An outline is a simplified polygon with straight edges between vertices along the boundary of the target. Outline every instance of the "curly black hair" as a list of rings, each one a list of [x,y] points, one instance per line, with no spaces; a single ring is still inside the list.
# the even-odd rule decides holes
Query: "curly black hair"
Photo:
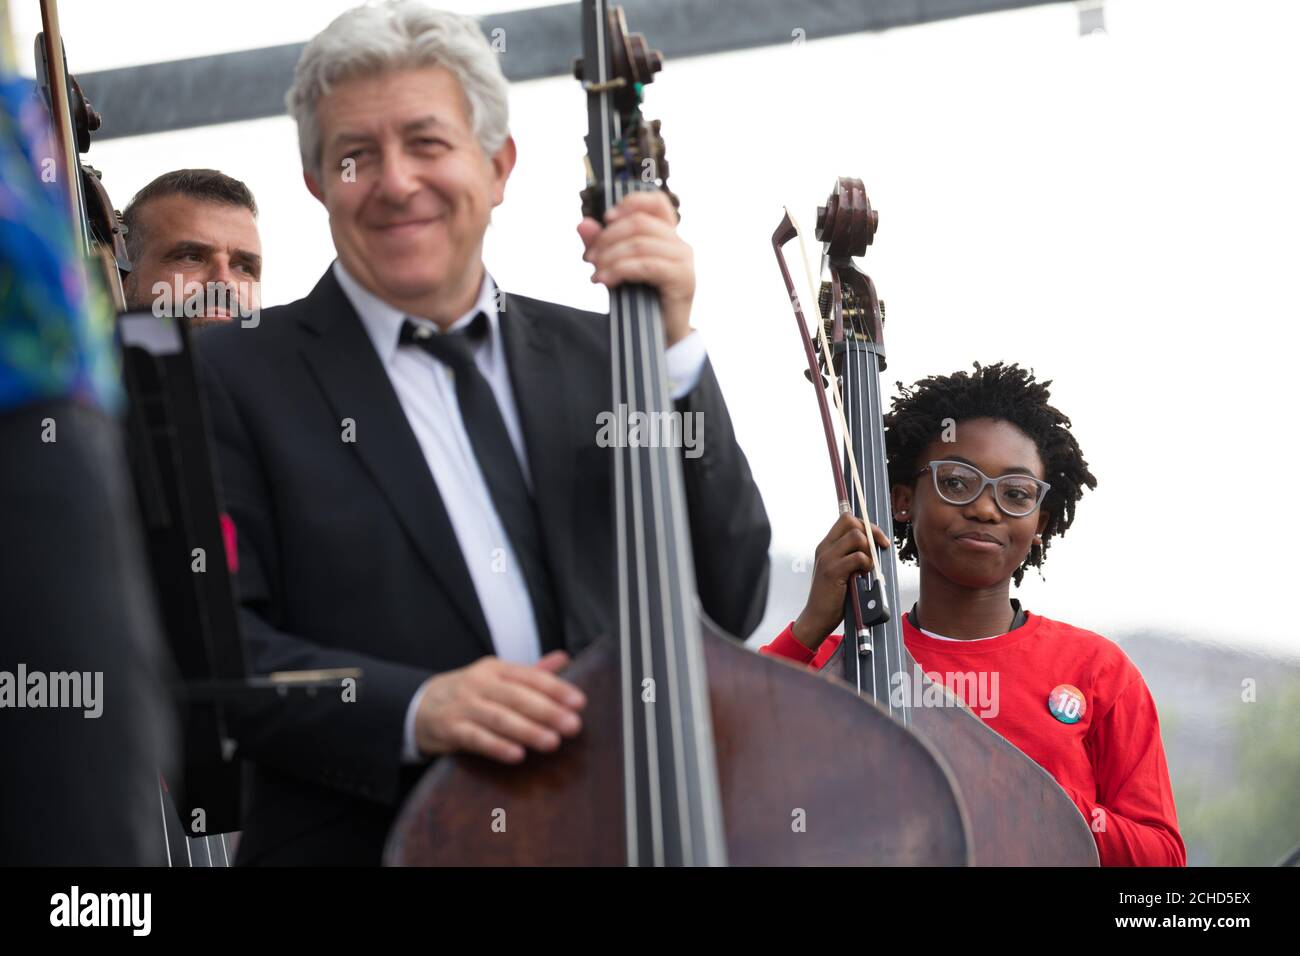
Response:
[[[919,459],[929,444],[940,437],[947,419],[957,422],[978,418],[991,418],[1011,422],[1033,440],[1046,467],[1045,480],[1052,485],[1041,506],[1051,515],[1042,534],[1042,545],[1034,545],[1012,578],[1018,587],[1028,567],[1042,567],[1050,540],[1070,527],[1084,488],[1095,489],[1096,482],[1074,436],[1069,432],[1070,419],[1049,403],[1051,380],[1036,382],[1032,371],[1000,362],[986,367],[975,361],[973,374],[961,370],[947,376],[929,376],[909,388],[898,381],[899,396],[892,399],[892,410],[884,416],[886,454],[891,487],[899,484],[913,486]],[[899,559],[916,559],[917,553],[910,522],[894,528]]]

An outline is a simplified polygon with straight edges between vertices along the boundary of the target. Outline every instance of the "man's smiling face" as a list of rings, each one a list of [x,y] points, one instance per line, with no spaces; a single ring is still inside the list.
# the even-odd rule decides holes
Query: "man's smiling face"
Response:
[[[340,81],[318,101],[316,110],[322,144],[320,174],[305,174],[308,187],[328,210],[335,247],[345,269],[375,296],[405,311],[437,320],[455,318],[455,304],[477,292],[483,238],[493,208],[503,200],[506,181],[514,164],[514,143],[510,139],[495,156],[487,156],[474,135],[461,85],[446,68],[429,66]]]

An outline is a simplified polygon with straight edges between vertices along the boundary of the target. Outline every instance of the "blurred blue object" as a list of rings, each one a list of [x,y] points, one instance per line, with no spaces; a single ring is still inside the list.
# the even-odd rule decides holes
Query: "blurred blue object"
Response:
[[[54,182],[54,161],[43,144],[49,141],[48,117],[31,81],[0,75],[0,412],[48,399],[70,397],[114,413],[120,410],[122,399],[118,368],[112,344],[113,311],[107,294],[89,284],[67,213],[62,191],[66,185]]]

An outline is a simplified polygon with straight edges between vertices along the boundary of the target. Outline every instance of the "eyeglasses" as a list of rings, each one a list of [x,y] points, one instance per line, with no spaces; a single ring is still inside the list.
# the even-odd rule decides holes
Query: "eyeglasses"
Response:
[[[916,473],[915,478],[931,471],[936,492],[944,501],[954,505],[965,505],[977,499],[988,485],[994,486],[994,498],[1001,511],[1012,517],[1022,517],[1032,514],[1040,505],[1050,487],[1049,483],[1024,474],[1013,474],[991,479],[972,466],[958,461],[938,460],[929,462],[928,467]]]

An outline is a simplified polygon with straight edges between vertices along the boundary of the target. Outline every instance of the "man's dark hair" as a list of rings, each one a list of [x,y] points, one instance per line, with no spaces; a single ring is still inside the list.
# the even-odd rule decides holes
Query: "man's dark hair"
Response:
[[[1045,467],[1044,479],[1052,485],[1041,506],[1051,514],[1042,534],[1042,546],[1034,545],[1013,577],[1018,587],[1027,567],[1041,567],[1051,538],[1063,534],[1073,522],[1076,504],[1086,487],[1095,490],[1096,482],[1071,431],[1069,418],[1048,402],[1050,380],[1036,383],[1032,371],[998,363],[985,367],[975,361],[973,374],[962,371],[923,379],[910,388],[897,382],[900,395],[892,400],[892,411],[885,415],[885,440],[890,484],[913,486],[917,471],[925,465],[918,460],[930,443],[942,437],[946,418],[958,422],[978,418],[989,418],[1012,423],[1034,441]],[[918,556],[910,522],[895,527],[895,536],[900,560]]]
[[[253,195],[244,183],[216,170],[208,169],[179,169],[158,176],[135,195],[123,213],[123,221],[128,230],[125,238],[129,257],[133,263],[142,250],[144,237],[139,211],[149,201],[173,195],[181,195],[204,201],[247,208],[256,218],[258,211]]]

